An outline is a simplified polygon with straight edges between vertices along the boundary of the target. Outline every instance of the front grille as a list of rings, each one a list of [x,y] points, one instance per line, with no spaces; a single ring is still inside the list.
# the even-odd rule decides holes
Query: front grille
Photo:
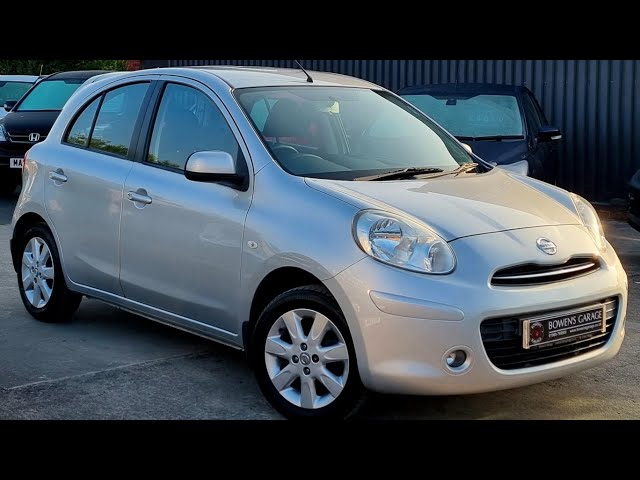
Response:
[[[23,143],[34,144],[42,141],[46,139],[46,135],[41,135],[39,138],[38,142],[33,142],[29,140],[29,134],[25,135],[9,134],[8,135],[10,142],[17,143]]]
[[[531,263],[518,265],[499,270],[494,274],[491,280],[491,284],[497,286],[519,286],[536,285],[567,280],[592,273],[600,268],[600,262],[596,257],[584,256],[578,256],[570,259],[562,264],[544,265]]]
[[[565,343],[553,345],[536,347],[525,350],[522,346],[522,318],[515,317],[497,318],[489,319],[482,322],[480,327],[481,335],[485,350],[491,362],[498,368],[509,370],[524,368],[551,363],[569,358],[595,350],[605,345],[611,336],[618,313],[618,300],[614,297],[599,302],[605,304],[606,332],[593,332],[580,336],[567,339]],[[533,312],[522,316],[527,318],[536,316],[540,314],[555,313],[551,312]],[[557,310],[558,315],[570,309]]]

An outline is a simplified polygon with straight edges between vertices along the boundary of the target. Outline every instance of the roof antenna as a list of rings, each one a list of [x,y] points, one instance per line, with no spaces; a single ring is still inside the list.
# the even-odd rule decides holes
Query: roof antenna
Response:
[[[298,66],[305,74],[307,76],[307,80],[305,80],[309,83],[313,83],[313,79],[312,78],[309,74],[297,60],[294,60],[295,62]]]
[[[43,65],[42,63],[40,69],[40,74],[38,75],[42,76]]]

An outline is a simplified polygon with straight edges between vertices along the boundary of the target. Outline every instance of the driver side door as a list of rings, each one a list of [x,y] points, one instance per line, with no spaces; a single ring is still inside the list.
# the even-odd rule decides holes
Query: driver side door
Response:
[[[210,326],[223,338],[239,334],[239,325],[236,318],[244,222],[251,202],[252,186],[244,190],[220,184],[188,180],[183,173],[189,155],[197,151],[221,150],[234,157],[238,171],[248,172],[247,153],[240,136],[225,108],[213,93],[201,84],[185,80],[180,82],[166,82],[161,86],[162,90],[139,157],[126,180],[122,213],[120,282],[127,299],[149,306],[178,323],[188,322],[196,329],[200,323]]]

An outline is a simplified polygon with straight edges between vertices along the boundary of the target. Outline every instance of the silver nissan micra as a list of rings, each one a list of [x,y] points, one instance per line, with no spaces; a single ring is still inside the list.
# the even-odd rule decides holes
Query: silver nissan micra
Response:
[[[367,391],[413,394],[459,394],[504,389],[552,379],[597,365],[615,356],[624,338],[628,280],[592,206],[583,198],[548,184],[487,164],[413,106],[379,86],[347,76],[297,70],[211,67],[175,68],[108,74],[93,78],[70,98],[46,140],[32,147],[23,161],[23,187],[12,221],[11,251],[24,306],[35,319],[54,322],[70,319],[84,295],[96,298],[149,318],[247,351],[264,395],[286,417],[348,417],[356,411]]]

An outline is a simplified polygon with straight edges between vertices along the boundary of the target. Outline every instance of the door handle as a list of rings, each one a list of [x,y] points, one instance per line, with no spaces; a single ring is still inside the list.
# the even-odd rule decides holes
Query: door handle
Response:
[[[145,194],[134,191],[128,191],[127,196],[128,200],[133,201],[131,202],[146,204],[151,204],[153,199],[149,196]]]
[[[60,182],[62,183],[67,182],[68,178],[67,177],[61,169],[57,169],[59,170],[49,172],[49,178],[55,182]]]

